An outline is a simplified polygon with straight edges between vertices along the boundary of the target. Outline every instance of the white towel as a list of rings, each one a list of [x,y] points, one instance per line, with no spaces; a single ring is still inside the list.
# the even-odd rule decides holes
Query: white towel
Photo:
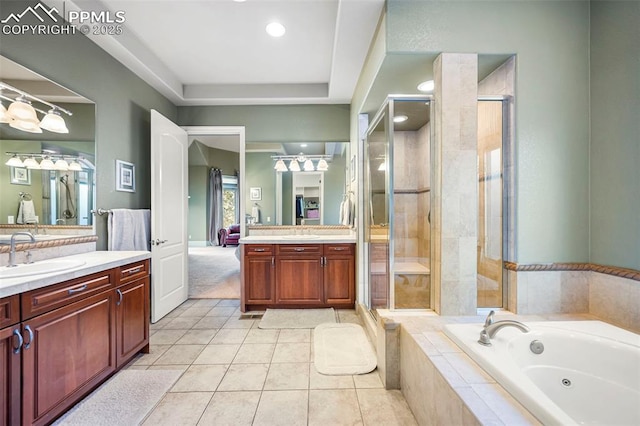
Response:
[[[151,237],[150,228],[150,210],[146,209],[139,210],[123,209],[113,209],[109,215],[108,222],[108,250],[115,251],[126,251],[130,250],[139,251],[150,251],[150,241]]]
[[[37,218],[34,204],[33,200],[22,200],[19,205],[18,215],[16,221],[18,224],[22,224],[33,223],[37,222]]]
[[[351,222],[351,203],[350,199],[345,199],[345,200],[342,205],[342,217],[341,224],[345,226],[350,226]]]
[[[259,223],[259,219],[260,211],[258,206],[253,206],[252,209],[251,213],[251,217],[253,218],[255,223]]]
[[[344,215],[345,211],[344,206],[346,200],[344,198],[343,200],[340,204],[339,211],[339,222],[342,226],[344,223]]]

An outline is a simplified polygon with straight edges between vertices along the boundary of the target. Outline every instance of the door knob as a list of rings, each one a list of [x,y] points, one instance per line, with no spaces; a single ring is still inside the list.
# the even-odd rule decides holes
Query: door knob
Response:
[[[154,241],[155,240],[151,240],[151,245],[159,245],[168,241],[169,240],[163,240],[157,239]]]

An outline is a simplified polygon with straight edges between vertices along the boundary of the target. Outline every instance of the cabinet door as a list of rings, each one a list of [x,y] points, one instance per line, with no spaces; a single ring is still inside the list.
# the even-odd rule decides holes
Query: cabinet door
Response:
[[[244,296],[246,304],[269,304],[275,302],[275,265],[273,256],[255,256],[249,255],[244,257]]]
[[[149,343],[149,303],[150,299],[149,292],[149,276],[119,287],[116,290],[116,336],[117,368],[119,368],[144,347]]]
[[[285,256],[276,257],[276,287],[277,303],[296,305],[313,304],[315,305],[323,303],[323,279],[322,256],[313,255]]]
[[[23,361],[23,398],[22,417],[23,424],[45,424],[67,409],[79,398],[115,371],[116,360],[115,339],[114,290],[109,290],[22,322],[22,332],[25,342],[22,353]]]
[[[355,302],[355,261],[353,255],[329,255],[325,257],[324,278],[325,303],[330,304],[346,304],[353,305]]]
[[[19,332],[19,325],[15,325],[17,326],[0,329],[0,424],[5,425],[20,425],[20,402],[21,352],[20,343],[18,338],[14,336],[14,330]],[[15,347],[18,347],[18,352],[13,351]]]

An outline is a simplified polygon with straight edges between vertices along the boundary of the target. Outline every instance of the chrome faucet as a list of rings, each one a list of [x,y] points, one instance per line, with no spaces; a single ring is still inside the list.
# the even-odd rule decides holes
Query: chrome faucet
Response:
[[[524,333],[528,333],[530,331],[529,327],[528,327],[520,322],[513,320],[505,320],[494,322],[493,317],[495,313],[492,309],[488,315],[485,321],[484,327],[480,334],[479,343],[485,346],[492,346],[491,340],[496,334],[499,330],[505,327],[514,327],[518,329]]]
[[[13,267],[17,266],[15,262],[16,251],[15,246],[16,246],[16,242],[15,238],[21,235],[28,236],[33,244],[36,242],[35,237],[29,232],[16,232],[11,235],[10,243],[9,262],[8,267]]]
[[[38,233],[38,220],[29,220],[31,221],[26,221],[25,224],[33,224],[34,226],[34,231],[33,233],[37,235]]]

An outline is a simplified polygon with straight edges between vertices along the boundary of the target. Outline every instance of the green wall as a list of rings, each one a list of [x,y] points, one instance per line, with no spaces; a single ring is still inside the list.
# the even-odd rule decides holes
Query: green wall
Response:
[[[640,3],[631,1],[593,1],[591,5],[591,194],[591,259],[593,263],[640,269],[640,36]]]
[[[173,121],[177,120],[177,108],[167,99],[87,38],[81,35],[3,35],[0,44],[0,54],[95,102],[96,106],[96,125],[95,129],[97,174],[96,178],[97,208],[150,208],[150,109],[155,109]],[[115,159],[133,162],[136,166],[136,193],[115,192]],[[23,11],[27,4],[36,5],[35,1],[22,1],[16,2],[2,1],[2,16]],[[96,228],[99,238],[98,249],[107,249],[106,217],[96,219]]]
[[[350,109],[349,105],[251,105],[247,106],[190,106],[178,107],[178,124],[182,126],[195,126],[199,125],[216,126],[245,126],[245,136],[246,142],[343,142],[349,139],[349,117]]]
[[[189,166],[189,178],[188,189],[189,193],[188,210],[188,233],[189,241],[196,241],[200,242],[208,240],[207,225],[207,188],[209,171],[209,167],[205,166]]]
[[[387,4],[386,29],[387,53],[440,52],[476,52],[480,54],[517,54],[516,89],[516,235],[517,261],[523,263],[556,262],[583,262],[589,259],[589,3],[580,1],[455,1],[403,1],[389,0]]]
[[[212,168],[219,168],[224,176],[225,175],[234,176],[240,169],[240,160],[238,152],[228,151],[209,147],[207,151],[208,155],[208,165]]]
[[[244,201],[246,214],[250,214],[255,202],[258,204],[260,211],[260,221],[265,225],[267,216],[271,218],[270,224],[275,224],[276,173],[273,168],[274,163],[271,157],[271,153],[246,153],[245,158],[245,188],[246,188]],[[258,187],[262,188],[262,200],[258,201],[253,201],[249,199],[249,188]]]

